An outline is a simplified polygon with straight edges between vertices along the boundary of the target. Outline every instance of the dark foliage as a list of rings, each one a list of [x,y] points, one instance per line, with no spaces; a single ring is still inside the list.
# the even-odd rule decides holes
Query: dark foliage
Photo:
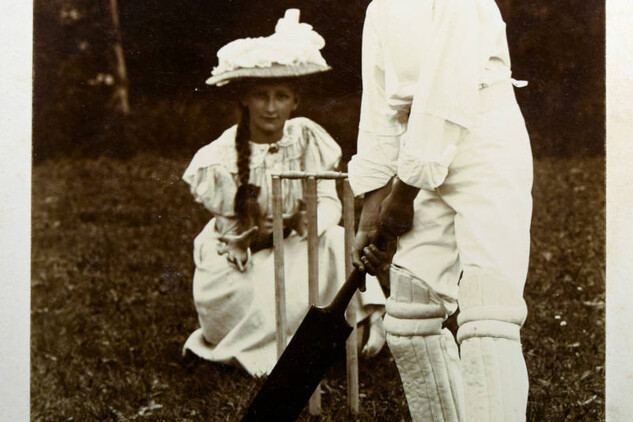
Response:
[[[181,154],[185,156],[215,137],[235,120],[231,96],[224,91],[207,88],[204,81],[217,60],[215,54],[218,48],[235,38],[271,34],[276,21],[287,7],[301,7],[303,21],[311,23],[328,41],[323,54],[335,69],[312,86],[299,113],[321,122],[342,145],[346,158],[354,152],[360,100],[360,39],[367,0],[333,1],[293,1],[257,2],[242,0],[201,1],[183,0],[163,2],[144,0],[122,1],[119,6],[125,56],[129,74],[132,113],[125,118],[118,115],[112,101],[114,65],[112,28],[107,1],[69,0],[35,0],[34,154],[37,161],[56,156],[81,155],[127,156],[142,150],[150,150],[166,155]],[[584,0],[518,2],[514,0],[498,0],[506,21],[515,77],[530,80],[530,86],[518,91],[519,102],[524,109],[536,156],[602,154],[604,146],[604,3]]]

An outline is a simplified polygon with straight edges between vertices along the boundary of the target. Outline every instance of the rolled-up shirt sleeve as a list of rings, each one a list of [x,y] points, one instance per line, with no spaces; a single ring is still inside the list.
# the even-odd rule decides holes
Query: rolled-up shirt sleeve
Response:
[[[398,159],[397,170],[398,178],[409,185],[426,189],[435,189],[443,183],[448,173],[448,169],[456,154],[458,141],[465,132],[463,127],[439,117],[427,113],[422,114],[413,114],[410,119],[407,131],[402,137],[402,142]]]
[[[371,17],[373,5],[369,5],[363,31],[362,62],[362,72],[363,88],[357,150],[348,165],[349,180],[353,192],[357,196],[384,186],[396,175],[398,158],[400,146],[400,138],[406,127],[402,111],[389,105],[385,91],[385,61],[381,45]]]
[[[479,84],[491,56],[498,57],[505,77],[509,77],[509,63],[507,59],[507,48],[488,48],[488,43],[505,42],[504,24],[494,2],[477,2],[466,0],[448,0],[439,2],[414,2],[405,7],[392,7],[392,3],[375,1],[368,6],[363,35],[363,93],[357,154],[350,164],[350,181],[356,195],[382,187],[396,174],[405,183],[419,188],[434,189],[444,182],[456,153],[459,142],[472,126],[478,113]]]

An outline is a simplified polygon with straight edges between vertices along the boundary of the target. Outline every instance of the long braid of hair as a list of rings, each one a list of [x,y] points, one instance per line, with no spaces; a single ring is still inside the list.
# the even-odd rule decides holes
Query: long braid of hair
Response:
[[[245,231],[258,224],[260,218],[261,212],[257,198],[261,187],[249,183],[250,173],[250,158],[251,154],[249,125],[250,117],[248,108],[240,105],[241,113],[241,118],[237,128],[235,144],[237,154],[238,186],[234,201],[234,211],[238,221],[238,227],[241,232]]]
[[[249,141],[250,135],[249,124],[250,116],[248,108],[240,104],[241,118],[238,124],[237,128],[235,144],[237,155],[237,164],[239,185],[248,185],[250,174],[250,160],[251,150]]]

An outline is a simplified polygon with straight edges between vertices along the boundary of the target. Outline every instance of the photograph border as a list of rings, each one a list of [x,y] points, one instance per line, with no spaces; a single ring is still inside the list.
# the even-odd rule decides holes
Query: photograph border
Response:
[[[31,123],[32,49],[32,3],[27,1],[9,0],[4,3],[0,27],[2,54],[0,61],[2,102],[0,113],[1,152],[0,159],[0,272],[2,276],[0,331],[3,337],[0,364],[0,420],[29,420],[30,311]],[[633,346],[633,336],[630,332],[633,320],[629,298],[633,297],[633,261],[630,254],[633,249],[633,191],[629,177],[633,155],[633,142],[629,139],[633,133],[633,39],[630,35],[630,29],[633,25],[633,4],[623,0],[606,1],[607,31],[606,57],[607,69],[607,268],[607,324],[606,339],[607,345],[606,410],[607,420],[617,421],[633,413],[633,402],[630,397],[633,374],[633,363],[629,356]]]

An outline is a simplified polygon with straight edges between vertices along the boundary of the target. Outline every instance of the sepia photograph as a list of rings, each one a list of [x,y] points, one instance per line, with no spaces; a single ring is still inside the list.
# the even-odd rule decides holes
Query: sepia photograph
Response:
[[[520,2],[513,0],[397,0],[309,1],[181,0],[166,2],[142,0],[33,0],[30,294],[30,420],[35,421],[519,421],[605,421],[606,205],[605,3],[574,0]]]

